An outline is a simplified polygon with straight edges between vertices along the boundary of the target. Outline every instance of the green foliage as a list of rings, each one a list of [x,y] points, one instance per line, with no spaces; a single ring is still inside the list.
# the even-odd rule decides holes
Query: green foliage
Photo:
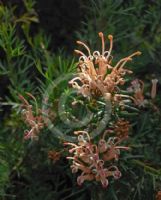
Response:
[[[56,55],[52,52],[50,47],[51,39],[40,27],[38,15],[35,9],[36,1],[30,0],[23,0],[24,11],[17,15],[17,7],[8,7],[1,3],[0,6],[0,80],[2,89],[7,94],[1,94],[0,103],[0,113],[3,118],[0,122],[0,199],[5,200],[23,199],[26,200],[39,200],[43,199],[48,200],[64,200],[75,199],[80,200],[97,198],[116,200],[150,200],[155,199],[156,192],[161,189],[161,159],[160,155],[161,151],[161,114],[151,107],[140,110],[126,104],[126,112],[121,112],[118,108],[114,111],[118,114],[112,118],[117,118],[121,116],[129,120],[132,125],[128,142],[131,148],[131,152],[125,152],[119,162],[122,173],[122,178],[116,181],[110,180],[109,187],[105,191],[96,184],[88,183],[80,188],[76,185],[76,176],[71,173],[69,164],[65,158],[67,156],[62,143],[65,139],[61,137],[60,141],[55,135],[56,131],[52,132],[46,128],[40,133],[40,137],[38,141],[24,141],[23,136],[24,130],[28,128],[20,114],[21,108],[21,103],[18,96],[20,94],[24,96],[34,106],[35,102],[26,95],[26,91],[30,93],[37,99],[37,106],[42,109],[43,98],[46,93],[50,101],[46,103],[48,108],[53,111],[48,115],[54,122],[55,127],[66,136],[70,136],[74,129],[68,122],[61,120],[67,118],[77,122],[83,118],[88,116],[89,111],[94,113],[89,129],[96,128],[100,120],[105,113],[105,105],[102,99],[95,101],[89,101],[81,97],[75,97],[68,86],[68,79],[74,76],[76,69],[75,59],[66,55],[68,54],[60,49]],[[136,67],[131,67],[137,76],[145,80],[145,97],[150,98],[149,89],[151,86],[150,80],[153,76],[159,79],[158,94],[160,91],[161,60],[159,56],[161,51],[161,29],[160,25],[161,15],[160,11],[161,3],[153,1],[147,3],[143,0],[130,1],[96,0],[90,0],[86,5],[86,17],[82,25],[81,30],[76,32],[77,37],[83,41],[88,41],[90,45],[93,49],[98,49],[100,45],[97,33],[101,31],[107,35],[114,34],[114,56],[118,59],[124,55],[130,55],[131,52],[137,49],[142,51],[143,55],[137,59]],[[54,163],[48,158],[48,152],[53,149],[63,152],[60,160]],[[158,105],[157,110],[161,107],[159,94],[152,104]],[[79,107],[71,107],[73,100],[77,100]],[[38,27],[33,34],[32,30],[32,26]],[[65,103],[59,107],[59,100]],[[3,79],[7,79],[7,84],[3,84]],[[63,79],[68,73],[70,77]],[[50,84],[53,84],[51,91]]]
[[[55,55],[48,50],[49,41],[50,39],[45,36],[43,31],[41,30],[33,36],[30,32],[32,23],[38,23],[37,13],[35,11],[33,7],[35,3],[30,0],[24,2],[25,11],[21,16],[17,16],[15,11],[17,7],[9,8],[1,4],[0,7],[0,46],[3,57],[1,55],[0,68],[0,77],[3,81],[3,78],[7,79],[10,85],[2,85],[2,89],[7,91],[7,94],[2,96],[1,101],[1,111],[6,110],[6,113],[3,113],[4,118],[0,125],[2,130],[0,140],[0,184],[0,199],[15,199],[23,197],[29,199],[44,199],[48,193],[48,199],[57,197],[59,200],[58,192],[47,189],[49,185],[43,183],[44,179],[37,179],[37,183],[33,182],[32,175],[30,168],[34,163],[33,159],[29,165],[25,164],[26,160],[26,153],[23,146],[27,150],[26,145],[22,139],[22,137],[24,130],[24,126],[20,117],[20,101],[17,94],[23,94],[26,92],[30,92],[33,94],[40,92],[38,91],[44,92],[46,88],[53,78],[57,78],[61,74],[74,71],[74,60],[69,58],[67,59],[63,51],[59,55]],[[26,184],[22,179],[26,179],[31,187],[27,184],[22,191],[24,193],[15,194],[16,190]],[[53,148],[49,142],[48,146],[45,151],[46,153],[42,162],[47,159],[47,150]],[[44,190],[44,195],[37,196],[38,190]],[[38,169],[40,165],[40,160],[36,160],[36,169]],[[35,153],[36,154],[42,151],[38,148]],[[35,184],[39,189],[35,190]],[[46,181],[50,181],[49,176]],[[30,192],[28,192],[28,188],[31,188]],[[40,78],[46,81],[42,82]],[[47,165],[52,166],[52,163]],[[57,183],[55,187],[58,187]]]
[[[137,49],[142,52],[142,56],[138,60],[136,64],[135,72],[137,72],[139,76],[149,72],[152,73],[160,73],[161,65],[160,56],[159,56],[161,49],[160,45],[161,41],[161,29],[160,25],[161,17],[160,8],[161,4],[160,1],[151,1],[148,3],[144,0],[138,0],[127,1],[118,0],[120,1],[107,0],[90,0],[88,5],[86,6],[87,12],[86,18],[82,25],[82,30],[79,32],[77,32],[77,37],[83,41],[88,41],[90,45],[93,49],[97,49],[100,44],[95,33],[102,31],[105,35],[112,34],[114,37],[114,57],[118,57],[118,59],[124,55],[129,54]]]

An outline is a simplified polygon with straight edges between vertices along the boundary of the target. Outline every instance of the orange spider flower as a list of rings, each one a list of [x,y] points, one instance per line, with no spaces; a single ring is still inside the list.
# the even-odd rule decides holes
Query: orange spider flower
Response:
[[[131,73],[133,72],[124,68],[124,67],[127,62],[132,60],[133,57],[142,53],[138,52],[136,52],[122,59],[114,66],[111,65],[113,57],[111,54],[113,46],[113,36],[109,34],[108,38],[110,41],[110,46],[108,50],[105,50],[105,41],[104,36],[102,32],[100,32],[99,35],[100,39],[101,37],[102,45],[102,49],[101,53],[98,51],[94,51],[92,54],[90,48],[84,43],[80,41],[77,41],[78,44],[84,47],[87,51],[87,55],[81,51],[79,50],[75,50],[76,53],[80,55],[78,67],[79,70],[78,77],[73,78],[69,83],[73,86],[72,87],[77,89],[79,93],[86,97],[97,96],[104,96],[105,98],[109,98],[111,99],[119,90],[119,85],[123,85],[125,82],[124,78],[123,78],[126,73]]]

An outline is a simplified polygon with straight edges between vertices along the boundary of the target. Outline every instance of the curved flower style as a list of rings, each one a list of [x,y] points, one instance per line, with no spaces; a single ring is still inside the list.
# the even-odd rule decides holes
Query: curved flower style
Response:
[[[135,105],[140,107],[143,106],[143,108],[146,103],[147,105],[147,100],[144,99],[144,93],[143,95],[144,91],[144,82],[140,80],[136,79],[132,81],[131,84],[131,85],[128,89],[129,92],[133,92],[134,94],[133,98],[134,100]]]
[[[75,134],[78,135],[78,144],[70,143],[65,143],[65,145],[68,145],[72,147],[69,149],[69,153],[73,154],[72,158],[71,156],[66,158],[72,160],[71,170],[72,168],[72,173],[77,173],[80,169],[82,172],[80,176],[78,176],[77,181],[78,185],[81,185],[85,180],[90,181],[100,181],[103,187],[107,187],[108,185],[108,179],[111,175],[114,179],[117,179],[121,177],[121,173],[118,168],[118,167],[112,164],[115,159],[116,162],[119,158],[120,154],[120,150],[126,150],[130,149],[128,147],[120,146],[118,145],[126,138],[113,137],[109,137],[107,141],[106,142],[106,137],[108,132],[105,132],[102,138],[99,140],[98,145],[92,143],[91,139],[87,131],[76,131]],[[111,163],[110,165],[108,164]]]
[[[32,104],[31,106],[28,101],[21,95],[19,95],[19,97],[22,102],[22,106],[24,109],[22,111],[23,119],[24,119],[26,124],[30,127],[30,130],[26,130],[25,132],[24,139],[37,139],[38,137],[38,135],[41,129],[44,128],[45,124],[43,117],[42,112],[41,110],[37,109],[36,115],[32,108]],[[35,97],[29,93],[26,94],[33,99],[35,101],[36,101]]]
[[[152,84],[151,93],[151,97],[153,100],[156,96],[157,91],[157,87],[158,79],[153,79],[151,80]]]
[[[134,56],[139,55],[142,53],[138,51],[122,59],[114,66],[111,65],[113,57],[111,54],[113,46],[113,36],[109,34],[108,38],[110,41],[110,46],[108,51],[105,50],[105,43],[104,36],[102,32],[98,34],[102,41],[102,52],[96,51],[95,50],[92,54],[88,46],[84,43],[80,41],[77,41],[78,44],[82,46],[87,50],[88,54],[88,55],[84,54],[83,52],[79,50],[75,50],[76,53],[80,55],[78,67],[79,71],[78,76],[74,78],[68,83],[72,85],[72,87],[77,89],[79,93],[86,97],[97,96],[103,96],[106,98],[111,99],[111,98],[115,100],[115,93],[116,95],[117,93],[117,97],[116,99],[118,99],[119,90],[119,85],[124,85],[125,81],[123,77],[124,77],[124,75],[128,73],[132,73],[133,72],[129,70],[124,68],[125,64],[129,61],[131,61]],[[119,97],[121,97],[120,93]]]
[[[142,80],[136,79],[131,82],[131,86],[127,89],[129,92],[133,92],[134,93],[133,97],[131,97],[133,100],[135,105],[139,107],[144,107],[148,104],[148,100],[146,98],[145,100],[144,93],[144,82]],[[158,79],[153,79],[151,80],[152,84],[151,93],[151,98],[152,100],[155,99],[157,91],[157,85]]]

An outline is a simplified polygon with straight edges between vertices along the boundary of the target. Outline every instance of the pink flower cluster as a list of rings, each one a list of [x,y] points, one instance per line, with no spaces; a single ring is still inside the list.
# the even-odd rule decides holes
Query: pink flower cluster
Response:
[[[127,62],[131,61],[134,56],[139,55],[142,53],[138,51],[124,58],[117,62],[117,64],[113,66],[112,65],[113,56],[111,54],[113,46],[113,36],[109,34],[108,38],[110,42],[110,46],[108,50],[105,50],[105,41],[104,36],[102,32],[101,33],[100,31],[99,36],[101,38],[102,44],[102,50],[101,52],[97,51],[91,52],[90,48],[84,43],[80,41],[77,41],[78,44],[84,47],[87,52],[87,55],[81,51],[79,50],[75,50],[76,53],[80,55],[78,66],[78,72],[79,70],[78,76],[74,78],[69,82],[72,86],[72,87],[77,89],[79,93],[86,97],[104,96],[104,97],[109,99],[112,100],[117,101],[119,97],[122,97],[122,94],[119,94],[119,86],[125,84],[125,80],[124,77],[126,74],[130,74],[133,72],[132,71],[124,68]],[[128,97],[124,95],[123,97]]]
[[[77,135],[78,135],[78,144],[70,143],[65,143],[65,145],[69,145],[71,147],[69,151],[73,156],[66,158],[72,160],[72,163],[71,168],[73,173],[77,173],[80,169],[82,175],[78,176],[77,181],[78,185],[80,185],[85,181],[93,181],[93,180],[101,182],[102,186],[106,188],[108,185],[108,178],[110,177],[114,177],[112,178],[117,179],[121,177],[121,173],[118,168],[118,167],[112,164],[115,159],[116,162],[119,158],[120,154],[120,150],[128,150],[129,148],[130,147],[120,146],[119,145],[126,137],[122,138],[116,137],[109,137],[107,141],[105,139],[108,132],[105,132],[103,136],[99,141],[98,144],[94,144],[91,139],[87,131],[77,131],[73,133]]]
[[[33,112],[33,107],[29,103],[22,95],[19,95],[19,97],[22,102],[22,108],[23,106],[22,115],[24,120],[28,127],[30,127],[30,129],[25,131],[24,139],[38,139],[38,135],[41,129],[43,129],[45,125],[44,119],[42,114],[41,110],[37,109],[35,114],[34,110]],[[36,100],[34,96],[29,93],[26,94],[36,102]]]
[[[131,97],[133,100],[136,106],[141,107],[145,107],[149,102],[146,98],[145,100],[144,93],[144,82],[142,80],[136,79],[131,82],[131,86],[127,89],[128,91],[133,93],[133,97]],[[157,79],[153,79],[151,80],[152,84],[151,93],[151,98],[152,100],[155,99],[157,91],[157,84],[158,80]]]

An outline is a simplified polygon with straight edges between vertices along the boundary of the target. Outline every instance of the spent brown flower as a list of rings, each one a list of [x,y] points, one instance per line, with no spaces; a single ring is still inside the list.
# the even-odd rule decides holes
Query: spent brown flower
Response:
[[[128,137],[130,126],[130,125],[129,121],[123,119],[119,119],[114,125],[114,131],[117,137],[121,138]]]
[[[54,163],[58,161],[59,159],[60,161],[61,153],[62,152],[54,150],[50,150],[48,153],[48,158],[54,162]]]

